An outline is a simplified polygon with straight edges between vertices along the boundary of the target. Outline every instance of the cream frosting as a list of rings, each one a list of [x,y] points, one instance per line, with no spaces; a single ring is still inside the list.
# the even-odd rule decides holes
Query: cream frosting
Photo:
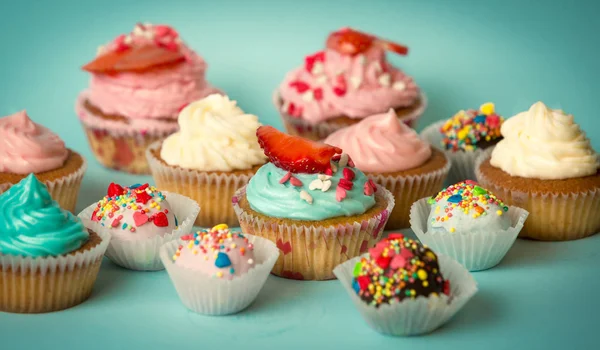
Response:
[[[325,143],[342,148],[347,153],[351,156],[357,168],[363,171],[382,173],[408,170],[424,164],[431,156],[432,152],[429,143],[421,139],[415,131],[399,121],[393,109],[390,109],[387,113],[379,114],[368,117],[358,123],[346,128],[340,129],[326,138]]]
[[[64,142],[57,135],[46,128],[33,122],[29,117],[25,110],[12,115],[0,118],[0,172],[4,172],[20,174],[38,173],[55,169],[62,167],[69,154]]]
[[[504,122],[500,130],[504,138],[500,141],[492,153],[491,164],[514,176],[547,180],[583,177],[596,174],[600,165],[598,155],[593,149],[589,140],[586,135],[574,121],[573,116],[562,111],[551,109],[541,102],[536,102],[528,111],[522,112]]]
[[[266,157],[259,145],[256,134],[256,130],[260,125],[256,116],[244,113],[235,103],[226,96],[214,94],[190,104],[181,111],[178,121],[181,130],[169,136],[163,143],[161,151],[161,157],[167,164],[189,169],[204,171],[227,171],[248,169],[252,167],[266,162]]]

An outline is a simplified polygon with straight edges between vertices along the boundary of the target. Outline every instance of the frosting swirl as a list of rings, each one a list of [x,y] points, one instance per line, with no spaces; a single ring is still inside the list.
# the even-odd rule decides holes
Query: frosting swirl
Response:
[[[561,110],[555,110],[551,109],[541,102],[537,102],[527,111],[520,113],[504,122],[500,130],[504,139],[498,143],[492,154],[491,161],[492,165],[501,169],[510,175],[528,178],[536,178],[544,180],[583,177],[596,174],[600,165],[597,153],[593,150],[589,140],[586,135],[574,121],[573,116],[565,113]]]
[[[342,148],[351,156],[357,168],[367,172],[376,172],[380,173],[402,171],[417,167],[425,163],[431,156],[431,146],[420,138],[415,131],[399,121],[393,109],[385,113],[371,116],[356,124],[339,130],[327,137],[325,143]]]
[[[55,256],[67,254],[79,248],[87,241],[89,234],[79,219],[68,212],[60,208],[56,202],[52,200],[45,185],[38,181],[35,175],[31,174],[20,182],[12,187],[0,196],[0,253],[5,254],[35,257]]]
[[[230,171],[238,169],[247,169],[265,162],[266,158],[259,145],[256,134],[256,130],[260,125],[256,116],[244,113],[237,105],[226,96],[214,94],[192,103],[182,110],[179,116],[180,131],[168,137],[163,143],[161,151],[161,157],[167,164],[189,169],[204,171]]]
[[[18,174],[38,173],[51,170],[56,169],[62,166],[68,157],[69,153],[63,141],[55,134],[48,129],[40,125],[35,123],[30,119],[25,111],[22,111],[6,117],[0,118],[0,172],[6,172]]]

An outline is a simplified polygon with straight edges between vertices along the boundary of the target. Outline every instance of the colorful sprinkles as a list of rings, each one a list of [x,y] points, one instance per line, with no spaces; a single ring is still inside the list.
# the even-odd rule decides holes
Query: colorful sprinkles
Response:
[[[500,128],[505,119],[495,113],[495,107],[493,103],[486,103],[479,107],[479,111],[471,109],[466,111],[462,110],[457,113],[444,124],[439,131],[445,136],[441,143],[444,148],[448,150],[459,151],[457,150],[471,151],[480,147],[482,142],[492,142],[501,137]]]

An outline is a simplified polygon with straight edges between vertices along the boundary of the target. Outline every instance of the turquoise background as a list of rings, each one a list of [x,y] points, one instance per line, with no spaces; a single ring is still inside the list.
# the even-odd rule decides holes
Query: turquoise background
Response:
[[[201,53],[210,64],[208,78],[231,95],[247,111],[257,114],[264,123],[282,126],[271,103],[271,94],[287,70],[300,64],[304,56],[321,48],[327,32],[347,24],[407,44],[411,49],[409,57],[391,57],[392,61],[414,76],[429,97],[430,105],[419,127],[449,116],[457,110],[491,100],[505,116],[511,116],[539,100],[573,113],[599,150],[598,106],[600,7],[597,2],[535,1],[506,0],[502,1],[237,1],[10,1],[0,1],[0,116],[26,108],[34,120],[51,128],[88,159],[90,164],[80,196],[79,209],[102,197],[110,180],[126,183],[142,182],[141,178],[115,173],[96,165],[73,110],[76,94],[87,85],[88,77],[78,68],[93,57],[97,46],[130,29],[136,21],[164,22],[174,25],[190,45]],[[600,279],[598,267],[600,236],[564,243],[544,243],[519,240],[501,264],[493,270],[474,274],[481,290],[450,324],[428,336],[402,339],[382,336],[367,327],[338,282],[299,282],[270,277],[254,306],[239,315],[219,318],[202,317],[187,311],[180,302],[165,272],[145,273],[126,271],[105,261],[93,295],[88,302],[67,311],[43,315],[16,315],[0,313],[0,349],[235,349],[410,349],[416,346],[425,349],[568,349],[599,348],[598,322]]]

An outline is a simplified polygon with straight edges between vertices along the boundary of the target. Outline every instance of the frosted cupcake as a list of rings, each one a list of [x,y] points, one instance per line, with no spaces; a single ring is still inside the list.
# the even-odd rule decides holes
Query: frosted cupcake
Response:
[[[459,111],[453,117],[446,121],[439,121],[427,127],[421,132],[421,136],[434,146],[443,151],[453,164],[447,181],[453,183],[475,179],[475,160],[488,149],[498,143],[502,138],[500,131],[504,118],[496,113],[494,103],[485,103],[477,110],[472,109]]]
[[[74,212],[80,185],[87,167],[85,159],[78,153],[66,147],[64,142],[55,133],[31,120],[25,111],[21,111],[12,115],[0,118],[0,194],[32,173],[45,184],[52,197],[63,209]]]
[[[32,173],[0,196],[0,311],[20,313],[39,313],[56,311],[72,307],[85,301],[91,294],[110,236],[87,230],[78,218],[59,207],[58,203],[52,199],[46,187]]]
[[[262,125],[257,132],[259,141],[270,162],[261,167],[247,185],[239,190],[233,198],[233,205],[243,232],[266,238],[275,243],[282,253],[272,272],[278,276],[302,280],[322,280],[334,278],[332,270],[336,265],[365,251],[380,238],[394,204],[393,196],[384,188],[376,185],[361,171],[353,166],[346,154],[339,148],[282,133],[272,127]]]
[[[144,153],[149,144],[178,130],[176,119],[179,111],[189,103],[219,91],[206,81],[205,76],[207,65],[203,59],[183,43],[176,30],[166,25],[137,24],[131,33],[119,36],[106,45],[99,48],[96,58],[82,68],[92,75],[90,86],[79,95],[76,104],[76,111],[83,125],[92,150],[99,162],[107,167],[132,173],[150,173]]]
[[[594,151],[587,136],[574,121],[574,117],[560,110],[551,109],[541,102],[537,102],[527,111],[520,113],[506,121],[500,130],[504,139],[498,143],[491,153],[483,154],[478,160],[476,166],[477,179],[484,186],[503,198],[509,204],[521,207],[527,210],[530,215],[521,232],[521,236],[541,240],[571,240],[585,237],[600,231],[600,167],[598,154]]]
[[[409,52],[406,47],[348,28],[344,28],[330,34],[327,40],[325,50],[307,56],[303,65],[288,73],[274,94],[274,102],[282,117],[288,133],[315,140],[323,139],[336,130],[352,125],[368,116],[394,109],[398,119],[414,127],[426,106],[426,101],[413,79],[387,61],[386,50],[404,56]]]
[[[434,195],[441,189],[450,168],[450,163],[444,154],[440,151],[431,147],[429,143],[420,139],[416,132],[397,119],[395,112],[391,110],[386,113],[371,116],[352,126],[337,131],[327,137],[324,142],[338,147],[347,152],[356,167],[364,172],[371,180],[387,189],[395,196],[395,206],[389,217],[386,229],[409,228],[409,217],[411,204],[421,198]]]
[[[180,131],[150,146],[146,153],[156,185],[166,191],[183,194],[195,200],[203,208],[196,221],[196,226],[209,227],[215,222],[222,222],[232,226],[238,226],[237,218],[231,205],[231,199],[237,189],[245,185],[266,159],[257,141],[256,130],[260,125],[256,116],[244,113],[237,105],[226,96],[216,94],[192,103],[182,110],[179,116]]]

